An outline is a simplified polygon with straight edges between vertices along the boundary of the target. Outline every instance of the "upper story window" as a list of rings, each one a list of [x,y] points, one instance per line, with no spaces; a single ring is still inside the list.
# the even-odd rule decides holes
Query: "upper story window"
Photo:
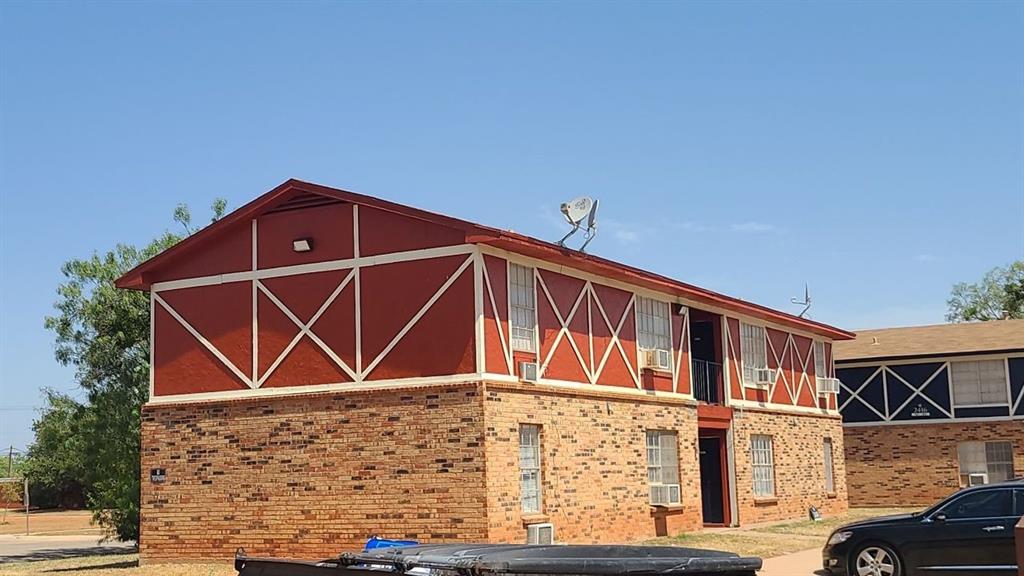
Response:
[[[536,311],[534,277],[534,269],[516,264],[509,264],[510,330],[511,349],[530,352],[535,351],[536,320]]]
[[[668,303],[645,297],[637,297],[636,304],[637,331],[639,347],[645,350],[662,350],[667,351],[671,349],[670,326],[670,307]]]
[[[824,341],[814,341],[815,376],[818,378],[824,378],[828,377],[828,372],[826,364]]]
[[[951,362],[951,372],[954,406],[962,406],[1004,404],[1008,403],[1008,395],[1004,360],[982,360],[980,361],[965,361]]]
[[[743,371],[743,380],[745,384],[756,385],[765,383],[766,378],[762,378],[763,374],[759,371],[767,371],[768,366],[767,361],[766,340],[765,327],[745,323],[741,323],[741,352]]]
[[[648,469],[648,477],[650,489],[650,503],[654,505],[662,505],[677,504],[681,502],[681,497],[679,479],[679,465],[677,443],[677,433],[669,431],[648,431],[646,437],[646,445]]]

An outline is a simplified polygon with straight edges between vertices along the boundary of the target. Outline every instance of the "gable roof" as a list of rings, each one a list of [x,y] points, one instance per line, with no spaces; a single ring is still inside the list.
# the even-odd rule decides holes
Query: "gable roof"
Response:
[[[835,343],[834,351],[836,362],[886,358],[900,358],[1016,351],[1024,351],[1024,319],[905,327],[857,331],[856,339]]]
[[[725,295],[630,266],[517,233],[498,229],[348,191],[291,179],[280,185],[127,272],[114,283],[118,288],[148,290],[152,283],[153,272],[213,242],[226,231],[241,223],[249,221],[300,195],[315,194],[386,211],[456,229],[465,232],[466,242],[491,246],[666,293],[745,315],[795,328],[834,340],[853,339],[853,333],[825,324]]]

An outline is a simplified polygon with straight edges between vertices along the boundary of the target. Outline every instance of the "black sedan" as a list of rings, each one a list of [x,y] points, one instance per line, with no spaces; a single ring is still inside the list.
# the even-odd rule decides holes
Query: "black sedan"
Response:
[[[823,565],[833,576],[918,576],[930,574],[983,576],[988,575],[1011,576],[1017,574],[1014,544],[1014,527],[1024,513],[1024,479],[963,489],[928,509],[918,513],[877,518],[842,526],[832,533],[823,551]]]

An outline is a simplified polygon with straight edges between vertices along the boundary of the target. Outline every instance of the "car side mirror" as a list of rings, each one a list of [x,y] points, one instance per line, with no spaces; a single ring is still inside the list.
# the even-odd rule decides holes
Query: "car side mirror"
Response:
[[[931,517],[933,521],[940,523],[945,522],[947,519],[947,515],[941,512],[936,514]]]

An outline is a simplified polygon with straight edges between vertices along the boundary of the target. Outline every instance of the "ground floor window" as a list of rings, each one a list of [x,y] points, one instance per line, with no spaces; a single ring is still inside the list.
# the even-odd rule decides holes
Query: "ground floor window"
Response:
[[[773,437],[768,435],[751,435],[751,449],[753,480],[753,489],[755,497],[771,497],[775,495],[773,447]]]
[[[990,442],[963,442],[958,445],[959,477],[961,486],[967,486],[976,484],[1000,482],[1014,478],[1014,472],[1012,443],[1004,441],[994,441]]]
[[[835,493],[834,474],[833,449],[831,438],[825,438],[823,441],[823,446],[825,489],[827,493]]]
[[[522,424],[519,431],[521,488],[521,508],[523,512],[530,513],[540,512],[541,507],[540,434],[540,425]]]
[[[677,433],[669,431],[648,431],[646,444],[648,467],[648,477],[650,488],[650,503],[654,505],[664,505],[677,504],[681,502],[679,479],[679,468],[677,442]]]

